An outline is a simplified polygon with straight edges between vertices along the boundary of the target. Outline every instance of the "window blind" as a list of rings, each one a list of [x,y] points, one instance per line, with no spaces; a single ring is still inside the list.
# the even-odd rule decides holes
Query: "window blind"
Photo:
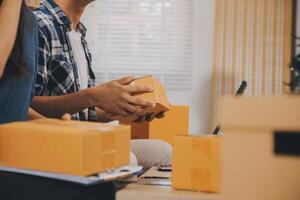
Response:
[[[96,77],[96,82],[100,83],[125,76],[132,75],[137,77],[145,75],[153,75],[159,79],[165,85],[168,90],[188,90],[192,89],[192,64],[193,50],[192,46],[193,30],[193,0],[98,0],[91,4],[87,9],[82,19],[88,30],[87,38],[93,57],[93,67]]]

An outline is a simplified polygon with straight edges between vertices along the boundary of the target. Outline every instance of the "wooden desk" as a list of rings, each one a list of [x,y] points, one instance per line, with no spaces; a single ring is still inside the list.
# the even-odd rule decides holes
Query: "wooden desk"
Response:
[[[216,194],[204,193],[188,191],[174,190],[170,187],[162,186],[140,185],[134,184],[130,184],[125,188],[121,190],[117,193],[117,200],[136,200],[134,199],[141,200],[221,200],[220,195]]]

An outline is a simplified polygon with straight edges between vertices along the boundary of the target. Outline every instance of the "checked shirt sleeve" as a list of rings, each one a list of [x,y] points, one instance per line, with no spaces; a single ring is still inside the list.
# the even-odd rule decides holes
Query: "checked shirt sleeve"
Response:
[[[43,28],[39,28],[38,36],[39,40],[38,55],[38,64],[36,78],[35,91],[35,95],[39,96],[43,95],[43,92],[47,84],[48,80],[48,74],[47,65],[49,61],[50,56],[50,52],[49,43],[45,34],[42,29]]]

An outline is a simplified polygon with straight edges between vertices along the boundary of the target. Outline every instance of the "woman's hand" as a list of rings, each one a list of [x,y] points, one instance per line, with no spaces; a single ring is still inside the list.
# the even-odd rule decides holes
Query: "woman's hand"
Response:
[[[67,113],[63,115],[61,119],[64,121],[70,121],[71,119],[71,115]]]
[[[140,123],[146,122],[150,122],[154,120],[155,118],[157,119],[161,119],[165,117],[165,113],[164,111],[157,114],[149,113],[148,113],[145,115],[138,118],[135,122]]]

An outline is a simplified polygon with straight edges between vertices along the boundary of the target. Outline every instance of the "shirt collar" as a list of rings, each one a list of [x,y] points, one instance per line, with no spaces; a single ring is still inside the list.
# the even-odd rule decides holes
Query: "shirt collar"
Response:
[[[84,38],[86,35],[87,30],[86,27],[80,22],[79,22],[76,29],[80,32],[81,32],[81,33],[83,36]]]
[[[72,27],[72,23],[69,19],[65,14],[63,10],[53,1],[55,0],[44,0],[42,3],[42,4],[45,8],[49,10],[49,11],[53,17],[55,21],[56,21],[61,25],[70,29],[70,31]],[[86,32],[87,30],[85,26],[80,22],[79,22],[76,28],[84,37],[86,36]]]

